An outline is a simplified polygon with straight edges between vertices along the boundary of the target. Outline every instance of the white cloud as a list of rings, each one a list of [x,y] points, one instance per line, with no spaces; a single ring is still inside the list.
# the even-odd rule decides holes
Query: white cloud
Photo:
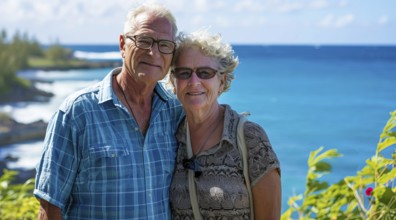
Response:
[[[208,11],[208,7],[209,5],[207,1],[205,0],[195,0],[193,3],[194,7],[193,5],[194,9],[195,9],[200,12],[203,12]]]
[[[229,19],[229,18],[221,16],[216,16],[216,19],[215,17],[214,22],[217,26],[222,27],[230,27],[232,25],[230,20]]]
[[[394,31],[385,28],[391,21],[391,14],[395,4],[393,0],[384,0],[383,5],[376,5],[362,2],[358,4],[349,0],[238,0],[110,0],[67,0],[0,0],[0,28],[5,29],[10,37],[17,29],[37,38],[40,42],[45,43],[57,38],[63,43],[114,43],[122,29],[123,23],[128,10],[140,3],[159,3],[165,5],[173,12],[181,31],[193,31],[202,27],[212,27],[214,32],[220,32],[224,36],[229,36],[230,41],[251,41],[254,37],[255,41],[265,40],[260,37],[255,38],[254,34],[264,30],[268,37],[280,41],[299,41],[283,34],[282,30],[297,30],[303,36],[306,32],[308,36],[321,32],[326,32],[321,28],[326,28],[332,33],[348,31],[345,27],[356,23],[355,28],[366,28],[374,24],[383,30],[394,33]],[[374,21],[368,21],[369,15],[374,16],[368,11],[374,11],[378,14]],[[367,22],[362,24],[356,22]],[[303,37],[299,37],[303,41]]]
[[[387,15],[381,15],[383,16],[379,17],[378,22],[378,24],[382,25],[386,25],[389,21],[389,19]]]
[[[313,9],[321,9],[325,8],[329,6],[329,4],[327,0],[314,0],[309,3],[309,7]]]
[[[332,14],[328,15],[318,22],[318,26],[320,27],[327,28],[342,28],[347,26],[352,23],[355,19],[355,17],[353,14],[349,14],[341,16],[336,16]]]
[[[285,0],[266,0],[262,1],[254,0],[245,0],[241,1],[237,1],[235,5],[234,6],[234,10],[237,12],[261,12],[265,11],[271,13],[271,12],[280,13],[289,13],[302,10],[306,7],[306,5],[300,1],[299,2],[295,1]],[[327,0],[315,0],[313,1],[318,1],[322,2]]]
[[[265,9],[264,5],[260,2],[252,0],[247,0],[243,1],[237,1],[237,2],[234,6],[235,13],[236,12],[254,12],[261,11]]]
[[[202,26],[204,24],[205,20],[203,17],[204,16],[199,15],[195,15],[191,17],[190,17],[192,25],[195,26]]]
[[[342,7],[347,7],[349,3],[348,4],[348,0],[340,0],[339,4],[338,2],[339,7],[344,8]]]
[[[288,13],[301,10],[304,8],[304,4],[303,4],[300,2],[285,2],[282,4],[278,4],[276,8],[277,11],[283,13]]]
[[[330,27],[332,24],[334,20],[334,18],[335,16],[331,14],[332,15],[328,15],[318,22],[318,26],[323,27]]]
[[[346,26],[350,24],[355,20],[355,16],[352,14],[347,14],[349,15],[342,16],[338,18],[335,22],[334,26],[337,28],[341,28]]]

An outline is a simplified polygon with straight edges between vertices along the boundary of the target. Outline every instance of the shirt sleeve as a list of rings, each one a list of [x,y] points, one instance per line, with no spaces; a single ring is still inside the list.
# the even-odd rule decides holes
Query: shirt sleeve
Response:
[[[76,134],[75,130],[72,126],[72,120],[64,112],[59,110],[54,115],[51,119],[48,126],[44,143],[44,147],[41,158],[36,168],[37,172],[34,194],[38,198],[46,200],[52,204],[61,208],[64,209],[66,204],[69,199],[72,187],[78,168],[78,163],[76,147]]]
[[[244,126],[245,138],[246,145],[248,149],[248,154],[249,174],[252,186],[254,186],[260,179],[262,177],[270,171],[276,168],[280,174],[280,164],[276,154],[273,149],[266,133],[263,128],[259,125],[253,122],[247,121]]]

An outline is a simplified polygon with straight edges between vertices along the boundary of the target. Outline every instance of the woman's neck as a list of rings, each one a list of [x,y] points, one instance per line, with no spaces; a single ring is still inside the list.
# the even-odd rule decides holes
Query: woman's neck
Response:
[[[188,114],[187,115],[188,124],[190,133],[190,137],[192,149],[193,154],[195,155],[212,147],[219,143],[221,139],[223,129],[224,115],[224,107],[217,105],[211,110],[201,114],[198,113],[199,111]]]

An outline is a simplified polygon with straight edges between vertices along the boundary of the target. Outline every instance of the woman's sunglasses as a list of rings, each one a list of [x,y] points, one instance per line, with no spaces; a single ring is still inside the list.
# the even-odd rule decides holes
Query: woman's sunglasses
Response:
[[[210,79],[214,77],[217,73],[221,73],[217,70],[213,69],[209,67],[201,67],[194,69],[183,67],[179,67],[181,68],[174,68],[172,72],[172,73],[176,79],[182,80],[186,80],[190,78],[191,77],[193,72],[195,72],[198,78],[203,79]]]

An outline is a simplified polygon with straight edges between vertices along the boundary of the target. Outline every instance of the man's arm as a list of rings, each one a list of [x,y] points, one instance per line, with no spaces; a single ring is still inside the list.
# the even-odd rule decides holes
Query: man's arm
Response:
[[[47,201],[42,199],[39,199],[40,203],[40,207],[38,219],[41,220],[62,220],[62,212],[61,208],[58,207],[53,205]]]

